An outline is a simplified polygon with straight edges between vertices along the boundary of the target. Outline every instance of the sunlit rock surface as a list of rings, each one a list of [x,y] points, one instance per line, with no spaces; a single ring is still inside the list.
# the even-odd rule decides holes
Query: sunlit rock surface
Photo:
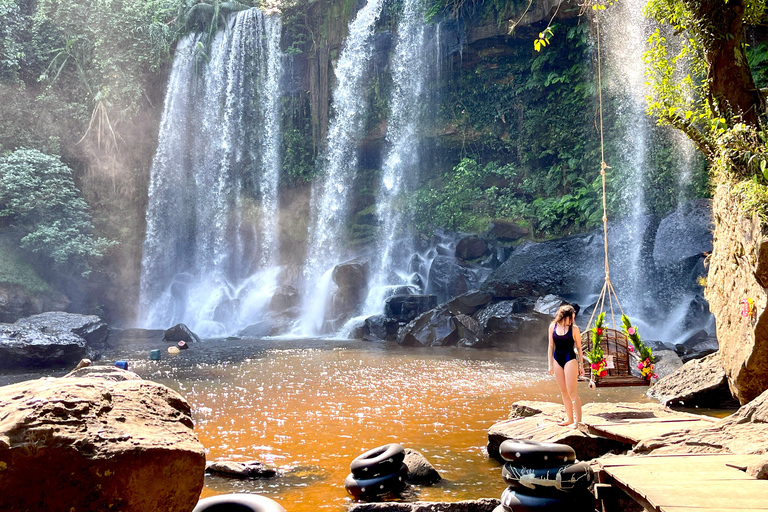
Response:
[[[0,387],[0,510],[113,510],[143,512],[153,510],[187,512],[193,508],[202,489],[205,460],[204,450],[193,431],[190,406],[178,393],[162,385],[140,379],[136,374],[114,368],[90,367],[76,371],[72,376],[58,379],[46,378]]]
[[[718,421],[707,427],[694,429],[682,429],[665,435],[643,439],[635,447],[633,451],[639,454],[703,453],[768,454],[768,390],[754,400],[743,406],[734,414]]]
[[[725,373],[720,362],[719,354],[713,354],[701,359],[689,361],[672,374],[662,378],[648,390],[648,396],[657,399],[664,405],[695,406],[718,408],[732,401]]]
[[[726,185],[719,185],[712,203],[716,225],[705,294],[716,322],[720,358],[732,392],[742,404],[749,402],[768,388],[768,316],[765,311],[768,300],[766,289],[768,285],[768,241],[757,216],[751,219],[744,217],[740,207]]]
[[[557,425],[564,417],[563,405],[548,402],[528,401],[519,401],[514,404],[508,420],[494,424],[489,428],[487,448],[489,457],[503,462],[499,453],[499,448],[502,442],[508,439],[522,439],[543,442],[554,442],[571,446],[580,460],[592,459],[613,451],[622,452],[632,447],[624,443],[588,434],[580,430]],[[609,411],[613,404],[597,403],[584,404],[583,411],[585,417],[589,414],[599,414],[604,411]],[[645,405],[659,407],[657,404],[632,404],[641,407]]]
[[[349,512],[492,512],[500,503],[500,499],[482,498],[481,499],[472,501],[446,502],[386,502],[360,503],[356,504],[349,509]]]

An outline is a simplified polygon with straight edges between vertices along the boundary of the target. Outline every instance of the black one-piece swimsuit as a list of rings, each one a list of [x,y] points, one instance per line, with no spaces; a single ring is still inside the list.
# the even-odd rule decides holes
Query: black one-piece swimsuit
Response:
[[[568,361],[576,359],[574,348],[575,343],[572,331],[572,324],[563,336],[557,334],[557,324],[553,327],[554,353],[554,359],[563,369]]]

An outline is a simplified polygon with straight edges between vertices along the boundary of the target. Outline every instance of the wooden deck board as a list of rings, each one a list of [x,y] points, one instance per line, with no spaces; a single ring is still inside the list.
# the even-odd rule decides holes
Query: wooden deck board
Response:
[[[600,460],[600,470],[607,474],[612,484],[621,489],[638,502],[648,504],[657,512],[677,512],[743,510],[768,510],[768,481],[748,477],[745,473],[726,464],[745,466],[765,457],[760,455],[744,455],[717,454],[713,455],[678,455],[615,457]]]

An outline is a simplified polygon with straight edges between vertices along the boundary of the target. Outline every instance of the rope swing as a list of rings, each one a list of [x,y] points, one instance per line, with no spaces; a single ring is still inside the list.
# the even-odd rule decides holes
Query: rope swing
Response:
[[[601,159],[600,170],[602,185],[602,192],[604,247],[604,265],[605,273],[604,282],[594,309],[588,323],[587,350],[584,357],[588,360],[591,370],[590,386],[615,386],[648,385],[654,374],[654,359],[650,349],[640,339],[636,326],[632,326],[629,318],[625,315],[617,294],[610,280],[608,249],[608,240],[606,178],[606,170],[610,168],[605,161],[604,140],[600,35],[599,9],[596,15],[598,86],[598,104]],[[606,297],[611,317],[611,328],[604,328]],[[630,357],[635,360],[642,377],[633,376],[629,364]],[[616,329],[614,301],[621,314],[621,331]]]

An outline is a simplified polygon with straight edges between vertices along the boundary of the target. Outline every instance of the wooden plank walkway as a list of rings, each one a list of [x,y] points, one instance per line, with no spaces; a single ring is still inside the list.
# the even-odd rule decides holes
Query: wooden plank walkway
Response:
[[[703,454],[674,455],[623,456],[598,459],[598,477],[601,482],[610,484],[620,489],[648,510],[656,512],[699,512],[716,511],[721,512],[759,510],[768,510],[768,480],[759,480],[749,477],[746,473],[727,464],[744,467],[763,459],[765,455]]]

